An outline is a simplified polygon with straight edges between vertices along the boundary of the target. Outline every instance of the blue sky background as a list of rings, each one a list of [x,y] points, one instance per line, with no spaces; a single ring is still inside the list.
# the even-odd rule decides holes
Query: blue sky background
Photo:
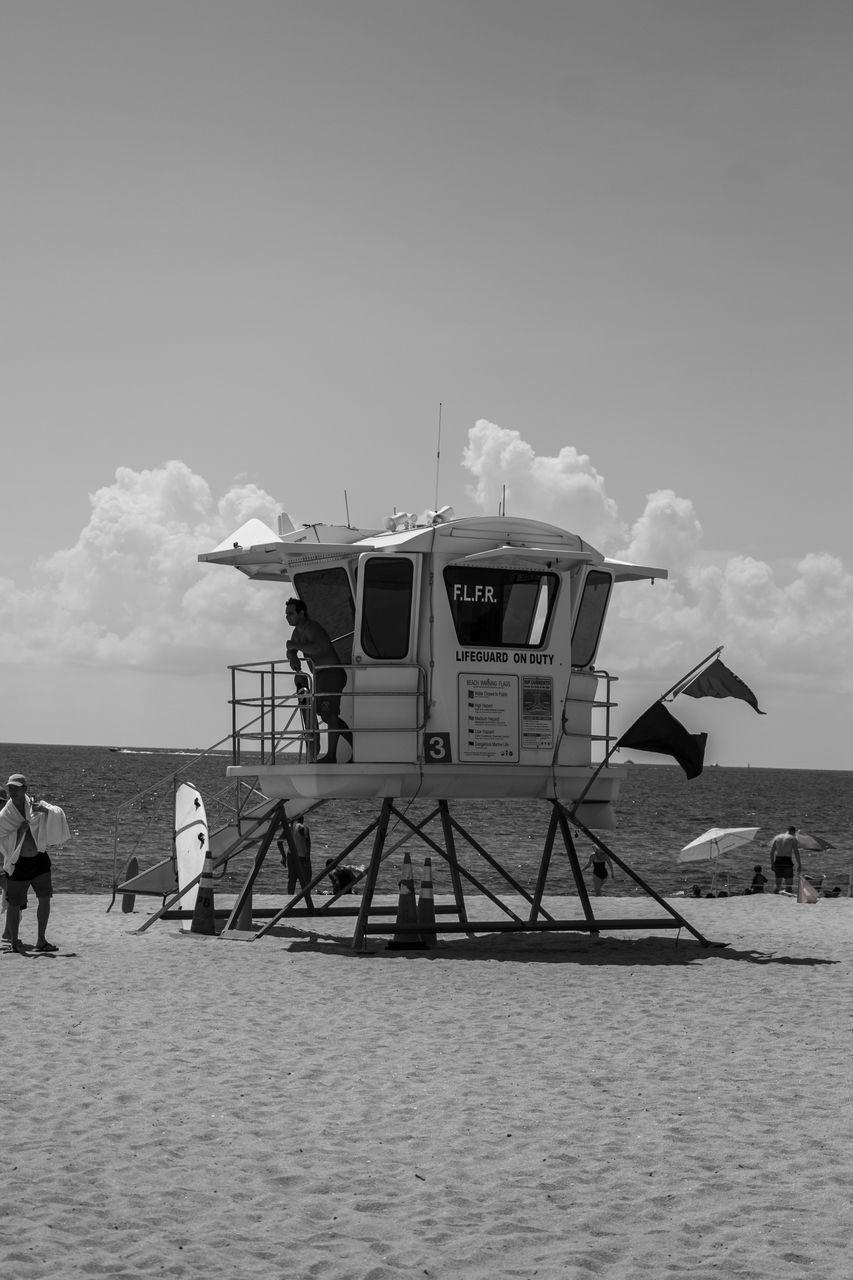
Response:
[[[690,729],[710,729],[709,759],[733,763],[850,768],[853,608],[850,541],[853,162],[853,6],[821,0],[659,0],[274,2],[30,0],[0,9],[0,158],[4,175],[0,401],[4,443],[0,656],[5,740],[205,745],[227,732],[228,662],[276,655],[284,642],[280,603],[268,590],[195,561],[248,516],[340,521],[377,526],[393,507],[419,511],[435,504],[438,405],[443,404],[438,498],[463,513],[496,510],[505,483],[508,512],[553,519],[611,552],[669,566],[671,583],[624,588],[601,658],[622,676],[618,695],[628,718],[713,648],[757,691],[766,718],[737,703],[676,705]]]

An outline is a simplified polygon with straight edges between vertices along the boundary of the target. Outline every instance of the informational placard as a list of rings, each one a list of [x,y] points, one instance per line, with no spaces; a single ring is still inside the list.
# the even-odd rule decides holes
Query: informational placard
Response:
[[[519,698],[518,677],[514,675],[466,674],[459,674],[459,756],[461,761],[491,763],[513,763],[519,759]]]
[[[521,735],[522,747],[526,750],[553,749],[554,740],[553,727],[553,681],[551,677],[541,676],[523,676],[521,694]]]

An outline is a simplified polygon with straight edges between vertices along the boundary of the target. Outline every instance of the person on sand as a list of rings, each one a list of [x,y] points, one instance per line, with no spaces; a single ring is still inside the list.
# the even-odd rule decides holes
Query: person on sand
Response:
[[[759,863],[754,866],[754,874],[752,878],[750,889],[751,894],[764,893],[764,887],[769,879],[763,875],[762,867]]]
[[[45,937],[50,916],[52,892],[51,861],[47,852],[48,842],[62,844],[68,837],[68,827],[61,809],[42,801],[33,801],[29,795],[27,780],[23,774],[12,774],[6,784],[9,798],[0,812],[0,851],[3,857],[7,906],[6,928],[12,952],[20,954],[26,950],[19,937],[21,911],[26,907],[28,890],[32,886],[37,898],[37,937],[35,948],[36,952],[54,952],[59,949]]]
[[[347,865],[341,865],[329,872],[332,894],[336,895],[352,892],[352,886],[357,880],[357,869]],[[326,858],[325,865],[327,869],[332,867],[334,859]]]
[[[604,884],[609,875],[614,876],[613,864],[608,854],[601,850],[596,849],[590,856],[583,869],[592,868],[593,888],[594,896],[601,896]]]
[[[796,837],[796,827],[790,825],[786,830],[775,837],[770,846],[771,867],[775,877],[775,886],[774,893],[779,893],[783,882],[788,893],[793,891],[794,864],[796,864],[798,876],[802,871],[799,846]]]
[[[293,843],[296,853],[296,860],[288,853],[287,862],[288,881],[287,892],[291,895],[295,893],[297,884],[304,888],[309,884],[312,878],[311,849],[311,838],[307,820],[303,817],[297,817],[293,822],[291,828]]]
[[[324,627],[309,617],[306,605],[299,598],[291,598],[286,605],[286,621],[294,629],[286,644],[286,653],[291,669],[295,672],[301,672],[300,652],[314,670],[314,685],[317,715],[326,724],[328,732],[328,754],[319,758],[318,763],[336,763],[342,739],[349,747],[348,759],[352,759],[352,735],[347,724],[340,716],[341,694],[347,682],[347,675]]]

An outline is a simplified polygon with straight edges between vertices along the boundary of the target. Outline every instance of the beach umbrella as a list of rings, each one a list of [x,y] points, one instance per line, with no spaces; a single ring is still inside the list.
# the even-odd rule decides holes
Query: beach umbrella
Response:
[[[798,830],[796,838],[799,846],[801,850],[818,851],[832,850],[835,846],[830,842],[821,837],[804,832]]]
[[[725,853],[752,842],[759,829],[755,827],[742,827],[740,828],[712,828],[683,847],[677,858],[680,863],[700,861],[716,861]]]
[[[713,864],[713,885],[716,885],[717,863],[724,854],[752,842],[759,829],[755,827],[743,827],[739,828],[712,828],[683,847],[678,856],[678,863],[709,861]]]

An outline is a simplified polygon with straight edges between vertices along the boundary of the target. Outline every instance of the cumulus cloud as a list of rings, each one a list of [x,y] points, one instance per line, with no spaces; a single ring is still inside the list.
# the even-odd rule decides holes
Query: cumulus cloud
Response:
[[[38,562],[28,583],[5,582],[0,593],[0,632],[6,661],[51,664],[67,662],[178,671],[220,669],[234,660],[271,656],[269,652],[255,653],[259,643],[272,641],[282,610],[270,607],[270,588],[250,582],[235,571],[197,564],[197,554],[211,548],[252,515],[275,527],[276,502],[254,484],[240,483],[216,501],[206,481],[180,462],[172,461],[159,468],[139,472],[119,467],[113,483],[90,495],[91,517],[74,544]]]
[[[669,581],[622,589],[614,601],[613,619],[605,637],[606,660],[622,672],[657,669],[679,673],[716,644],[726,645],[726,655],[752,673],[790,676],[824,685],[831,678],[839,688],[852,689],[848,638],[853,626],[853,578],[836,556],[810,554],[786,569],[743,556],[730,556],[712,565],[695,559],[684,558]]]
[[[582,534],[589,542],[612,541],[623,534],[616,503],[606,495],[603,478],[596,470],[588,457],[569,445],[562,448],[556,457],[538,456],[531,445],[522,439],[518,431],[506,429],[481,419],[470,429],[468,443],[463,454],[463,464],[476,481],[465,490],[483,512],[493,513],[499,511],[505,485],[507,514],[530,517],[557,524]]]
[[[760,686],[764,672],[850,689],[849,636],[853,630],[853,577],[838,557],[810,552],[794,565],[771,565],[743,555],[721,555],[705,545],[700,519],[690,500],[665,489],[647,496],[640,510],[623,518],[591,460],[567,445],[555,456],[541,458],[519,433],[481,420],[471,430],[463,462],[473,479],[471,493],[481,510],[496,512],[505,482],[509,513],[540,518],[575,531],[609,555],[669,569],[670,580],[622,585],[615,593],[599,661],[614,672],[675,679],[719,643],[725,645],[725,659],[749,682]],[[0,642],[6,663],[103,666],[186,673],[221,672],[231,662],[274,657],[282,648],[281,596],[276,585],[253,583],[231,569],[197,564],[198,553],[211,549],[253,515],[275,528],[277,504],[272,495],[244,480],[216,498],[205,480],[178,460],[149,470],[118,469],[113,482],[90,495],[90,518],[73,544],[40,561],[25,581],[0,579]]]
[[[840,688],[852,688],[848,638],[853,630],[853,578],[838,557],[810,553],[791,566],[774,566],[742,555],[721,555],[705,545],[702,524],[691,500],[666,489],[649,494],[639,515],[624,517],[606,491],[606,481],[588,458],[567,445],[555,456],[540,456],[520,434],[480,419],[470,431],[462,462],[474,479],[467,492],[483,511],[498,511],[503,484],[507,484],[507,512],[551,521],[583,536],[608,555],[642,564],[667,568],[669,580],[625,585],[615,592],[600,658],[604,665],[625,673],[671,673],[674,679],[718,644],[725,645],[727,659],[758,675],[765,671],[825,682],[831,676]]]
[[[634,563],[664,567],[674,576],[684,573],[692,566],[702,543],[702,529],[690,501],[679,497],[670,490],[660,490],[648,496],[643,513],[633,524],[629,541],[619,556]]]

